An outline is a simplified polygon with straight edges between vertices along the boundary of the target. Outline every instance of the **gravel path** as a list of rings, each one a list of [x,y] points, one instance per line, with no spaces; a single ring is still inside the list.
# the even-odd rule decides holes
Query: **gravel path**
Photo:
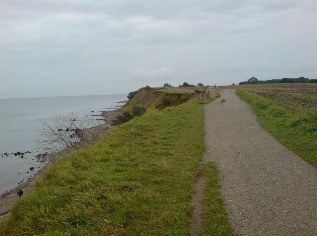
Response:
[[[261,128],[249,106],[235,95],[235,90],[224,90],[220,92],[226,103],[221,103],[219,99],[205,107],[205,122],[206,134],[205,141],[208,149],[207,156],[209,160],[215,161],[219,169],[221,191],[235,235],[317,235],[317,170],[281,145],[269,134]]]

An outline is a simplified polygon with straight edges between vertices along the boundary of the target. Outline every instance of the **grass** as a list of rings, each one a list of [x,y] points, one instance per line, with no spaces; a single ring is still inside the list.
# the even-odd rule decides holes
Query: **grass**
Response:
[[[204,200],[205,209],[203,213],[203,227],[201,235],[232,235],[231,227],[228,221],[227,214],[224,207],[224,204],[219,191],[219,187],[218,174],[216,166],[212,161],[205,166],[204,170],[204,174],[206,177],[205,190],[205,194],[206,198]]]
[[[225,99],[221,99],[221,102],[222,104],[225,103]]]
[[[163,109],[169,106],[176,106],[186,102],[195,96],[194,95],[193,93],[184,92],[178,89],[172,90],[174,89],[162,89],[146,88],[140,90],[123,108],[124,111],[128,111],[131,112],[134,107],[139,106],[146,108],[148,110]],[[171,92],[166,92],[166,91],[170,91]]]
[[[204,142],[203,109],[196,99],[179,106],[168,108],[162,111],[152,111],[127,123],[114,128],[105,138],[94,144],[73,153],[69,156],[60,158],[49,166],[38,182],[34,191],[16,205],[9,220],[0,226],[0,235],[188,235],[190,231],[189,226],[189,216],[191,212],[191,196],[194,180],[204,149]]]
[[[160,88],[156,90],[159,91],[163,93],[170,94],[195,94],[195,91],[199,91],[203,92],[209,87],[204,86],[200,87],[174,87]]]
[[[237,95],[250,104],[261,125],[273,135],[276,139],[298,155],[315,167],[317,167],[317,110],[305,105],[304,101],[310,102],[314,99],[315,93],[299,94],[295,86],[291,87],[292,90],[283,88],[281,89],[263,85],[262,89],[259,85],[255,87],[250,86],[245,88],[241,88],[237,89]],[[291,94],[291,91],[296,90],[296,96]],[[271,90],[279,91],[279,94],[274,94]],[[284,96],[289,96],[287,101]],[[302,102],[299,103],[298,99],[302,99]]]
[[[159,91],[163,93],[170,94],[191,94],[195,93],[195,89],[191,87],[179,88],[181,87],[168,87],[170,88],[165,88],[157,89],[157,91]]]

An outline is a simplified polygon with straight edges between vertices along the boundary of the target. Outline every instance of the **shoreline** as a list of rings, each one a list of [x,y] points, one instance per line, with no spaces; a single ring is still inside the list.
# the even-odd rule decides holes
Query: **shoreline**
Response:
[[[0,221],[6,220],[10,215],[12,209],[14,205],[19,199],[22,199],[29,194],[28,193],[32,191],[35,186],[38,179],[48,166],[52,164],[56,158],[68,154],[70,151],[65,149],[48,157],[48,162],[38,171],[30,178],[24,182],[9,190],[0,195]],[[101,112],[100,117],[105,123],[92,128],[96,129],[100,129],[101,133],[100,137],[96,141],[106,134],[110,131],[112,126],[111,123],[116,117],[122,113],[120,110],[123,106],[117,106],[117,108],[113,110],[103,111]],[[20,197],[16,194],[19,189],[23,190],[23,195]]]

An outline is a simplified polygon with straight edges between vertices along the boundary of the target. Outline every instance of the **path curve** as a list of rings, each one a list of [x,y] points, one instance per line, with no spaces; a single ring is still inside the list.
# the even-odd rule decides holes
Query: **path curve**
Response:
[[[235,95],[235,90],[222,90],[221,95],[225,102],[221,103],[219,99],[205,106],[205,126],[206,132],[205,139],[208,159],[217,163],[221,187],[221,191],[233,230],[235,235],[317,235],[317,169],[311,166],[276,141],[271,135],[261,128],[249,106]]]

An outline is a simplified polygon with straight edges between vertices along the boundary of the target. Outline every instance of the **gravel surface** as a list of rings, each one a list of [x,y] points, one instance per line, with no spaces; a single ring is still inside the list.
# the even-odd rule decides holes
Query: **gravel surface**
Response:
[[[275,140],[271,135],[261,128],[249,106],[235,95],[235,90],[222,90],[221,94],[225,102],[221,103],[219,99],[205,106],[205,125],[206,133],[205,140],[207,147],[207,158],[216,162],[219,169],[221,191],[235,235],[317,235],[317,169],[311,166]]]

